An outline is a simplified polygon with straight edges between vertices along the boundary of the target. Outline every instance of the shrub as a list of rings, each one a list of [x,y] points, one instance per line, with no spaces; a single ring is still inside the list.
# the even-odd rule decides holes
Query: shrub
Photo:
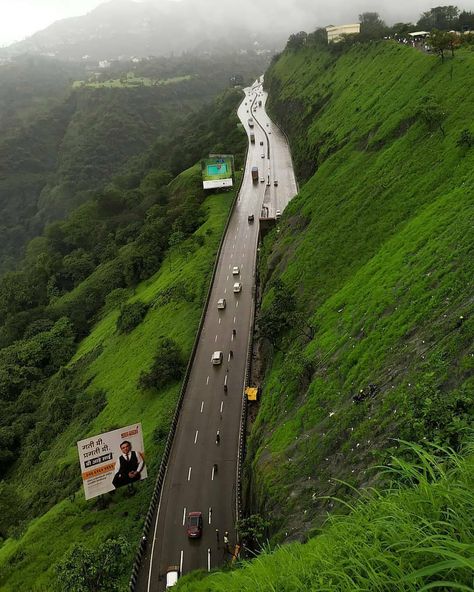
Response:
[[[166,338],[161,341],[154,359],[153,364],[149,372],[143,372],[140,377],[139,381],[139,385],[142,389],[153,388],[158,389],[163,387],[172,381],[179,380],[183,375],[185,367],[185,363],[183,359],[182,354],[177,344],[171,339]]]
[[[148,309],[148,305],[141,301],[136,301],[136,302],[125,304],[120,308],[120,315],[117,321],[117,330],[121,333],[129,333],[140,324],[146,315]]]

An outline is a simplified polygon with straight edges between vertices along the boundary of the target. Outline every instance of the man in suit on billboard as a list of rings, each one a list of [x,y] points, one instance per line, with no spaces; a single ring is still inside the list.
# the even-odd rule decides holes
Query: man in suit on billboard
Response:
[[[141,472],[144,466],[144,459],[142,453],[133,451],[132,448],[131,442],[124,440],[120,445],[121,453],[117,461],[115,468],[117,472],[114,477],[112,483],[115,488],[130,484],[141,479]]]

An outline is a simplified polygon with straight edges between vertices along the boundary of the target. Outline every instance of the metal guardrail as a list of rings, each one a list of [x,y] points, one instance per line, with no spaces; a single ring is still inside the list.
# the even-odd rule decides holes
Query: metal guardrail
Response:
[[[158,504],[160,500],[164,479],[181,409],[189,379],[192,366],[196,353],[209,303],[220,257],[228,227],[238,199],[246,170],[246,166],[241,177],[226,223],[219,246],[213,269],[211,280],[209,284],[206,300],[202,310],[200,321],[191,353],[186,369],[174,415],[164,451],[160,465],[151,500],[145,519],[139,546],[137,550],[132,570],[132,574],[129,581],[129,588],[130,592],[135,592],[135,587],[137,582],[142,559],[146,549],[148,536]],[[245,153],[245,162],[247,162],[248,150],[248,144]],[[236,486],[240,490],[240,483]],[[240,470],[238,474],[240,477]]]

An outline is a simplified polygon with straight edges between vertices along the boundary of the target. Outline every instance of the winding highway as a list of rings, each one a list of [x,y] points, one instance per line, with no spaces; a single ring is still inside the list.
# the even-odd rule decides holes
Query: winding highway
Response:
[[[154,518],[136,589],[142,592],[159,592],[165,589],[167,567],[178,564],[182,575],[198,568],[212,570],[232,558],[231,551],[236,543],[236,487],[240,426],[247,356],[254,306],[256,257],[258,241],[259,216],[274,217],[278,209],[282,212],[297,190],[289,149],[284,137],[265,112],[266,93],[262,90],[261,79],[245,90],[245,97],[238,109],[238,115],[249,136],[249,148],[242,186],[231,217],[222,248],[209,303],[189,379],[171,452],[157,512]],[[202,537],[194,539],[188,539],[186,525],[188,512],[201,512],[203,520]],[[222,364],[212,364],[211,357],[216,350],[223,353]],[[259,167],[259,180],[254,184],[251,177],[251,166]],[[225,309],[218,309],[217,304],[222,297],[226,302]],[[234,292],[235,282],[241,282],[241,292]],[[228,531],[229,545],[224,545],[223,536]],[[250,117],[254,118],[254,127],[250,129],[248,123]],[[250,134],[253,130],[256,143],[250,143]],[[255,222],[247,220],[252,213]]]

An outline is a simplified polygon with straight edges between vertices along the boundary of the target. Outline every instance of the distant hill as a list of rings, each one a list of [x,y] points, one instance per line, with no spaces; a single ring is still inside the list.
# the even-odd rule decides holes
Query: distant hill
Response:
[[[145,153],[160,137],[170,142],[182,130],[178,122],[229,85],[229,78],[236,72],[249,82],[265,68],[266,58],[259,56],[217,56],[211,60],[205,57],[158,58],[137,64],[120,64],[102,73],[102,79],[92,76],[92,82],[72,85],[73,80],[80,81],[90,74],[78,65],[39,56],[19,56],[0,68],[0,273],[14,268],[27,242],[42,231],[45,224],[61,218],[87,198],[87,191],[105,184],[129,161]],[[180,157],[176,156],[175,168],[179,171]]]
[[[234,14],[236,5],[227,0],[217,3],[203,0],[198,11],[192,0],[177,2],[166,1],[157,5],[151,1],[139,3],[129,0],[113,0],[102,5],[85,15],[58,21],[28,38],[0,51],[0,55],[17,55],[23,53],[44,54],[67,59],[80,59],[85,56],[97,60],[136,56],[140,57],[178,54],[197,49],[202,52],[223,52],[254,47],[275,48],[283,45],[291,28],[282,24],[281,13],[265,1],[262,5],[252,6],[249,1],[240,4],[238,14]],[[311,19],[307,19],[307,25],[312,26]]]

